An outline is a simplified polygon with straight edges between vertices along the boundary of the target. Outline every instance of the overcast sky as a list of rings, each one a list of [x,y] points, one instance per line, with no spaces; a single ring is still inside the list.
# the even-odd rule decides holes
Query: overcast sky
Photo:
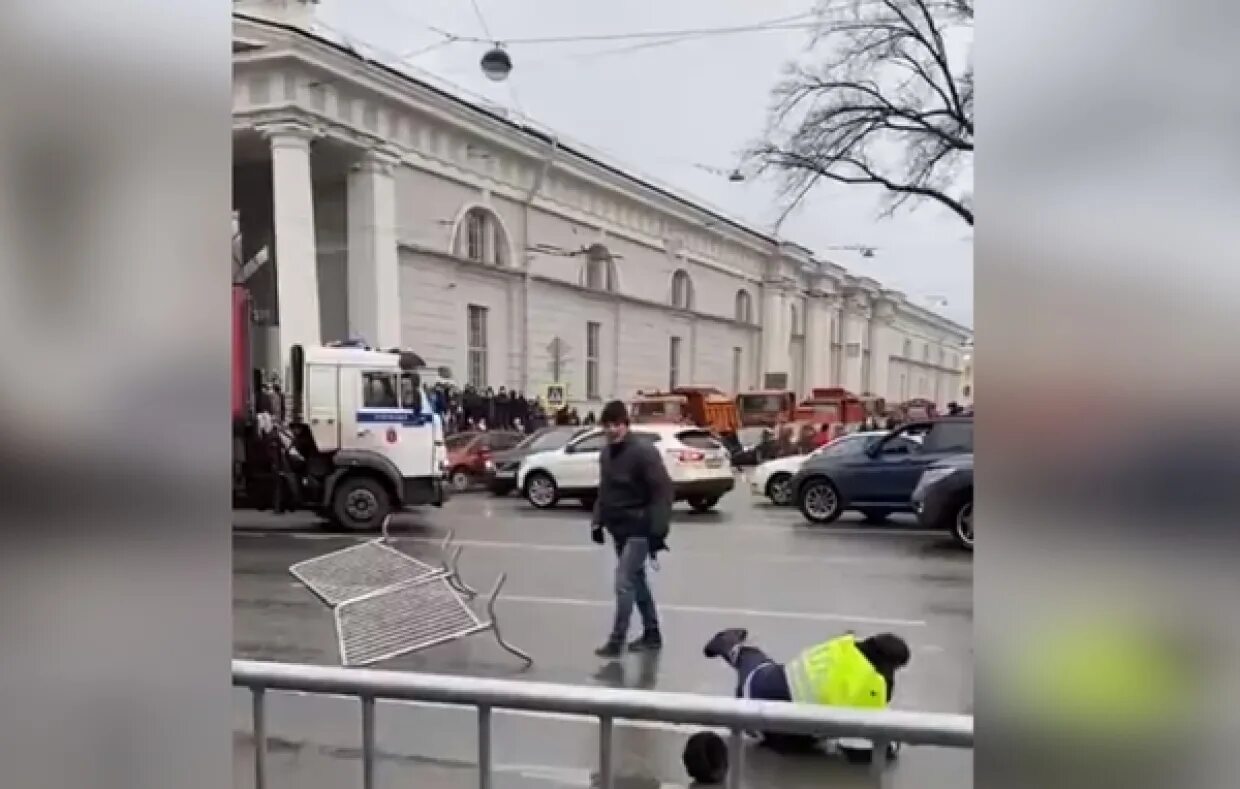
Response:
[[[738,163],[740,152],[763,132],[772,88],[786,63],[806,50],[808,30],[778,30],[712,37],[634,49],[640,40],[508,46],[515,66],[507,83],[488,82],[477,66],[485,45],[461,42],[439,47],[412,59],[410,65],[458,86],[463,92],[508,107],[643,174],[650,175],[768,231],[781,212],[773,184],[752,180],[736,183],[697,165],[728,170]],[[880,192],[868,188],[824,184],[784,222],[780,234],[849,269],[870,276],[929,307],[931,297],[944,297],[948,303],[934,309],[971,327],[973,321],[972,230],[946,211],[930,204],[886,220],[878,219]],[[627,0],[623,4],[592,0],[476,0],[492,39],[740,26],[811,11],[814,0]],[[469,0],[322,0],[317,17],[333,30],[370,45],[391,60],[444,41],[431,27],[462,36],[487,36]],[[865,244],[879,249],[872,259],[828,247]]]

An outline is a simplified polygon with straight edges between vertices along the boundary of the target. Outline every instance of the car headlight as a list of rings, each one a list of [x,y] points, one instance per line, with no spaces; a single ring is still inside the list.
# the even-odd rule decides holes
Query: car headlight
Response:
[[[924,472],[919,482],[918,487],[926,487],[948,477],[958,470],[950,467],[935,467],[928,469]]]

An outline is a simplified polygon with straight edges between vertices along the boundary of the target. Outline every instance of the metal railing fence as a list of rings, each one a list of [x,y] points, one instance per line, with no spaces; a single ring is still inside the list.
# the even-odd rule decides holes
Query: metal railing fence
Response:
[[[873,770],[884,769],[888,743],[966,748],[974,746],[972,716],[891,711],[867,711],[679,693],[591,687],[534,682],[243,660],[232,661],[233,686],[250,689],[252,701],[256,789],[267,788],[265,692],[285,691],[358,697],[361,706],[362,752],[362,784],[365,789],[375,789],[375,701],[382,699],[445,704],[476,708],[478,729],[477,747],[480,789],[492,787],[491,712],[497,709],[577,715],[599,723],[599,788],[613,788],[612,732],[615,720],[648,721],[727,728],[730,732],[728,787],[739,789],[743,763],[743,737],[747,730],[869,739],[874,745]]]

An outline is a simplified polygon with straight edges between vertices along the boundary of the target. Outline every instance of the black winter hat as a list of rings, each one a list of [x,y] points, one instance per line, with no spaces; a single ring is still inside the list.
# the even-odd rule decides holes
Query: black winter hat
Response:
[[[616,425],[620,424],[627,425],[630,423],[629,417],[625,403],[619,400],[612,400],[605,405],[600,414],[597,422],[601,425]]]
[[[682,757],[686,771],[697,783],[710,785],[721,784],[727,776],[728,768],[728,751],[726,742],[718,735],[708,730],[692,734],[686,743]]]

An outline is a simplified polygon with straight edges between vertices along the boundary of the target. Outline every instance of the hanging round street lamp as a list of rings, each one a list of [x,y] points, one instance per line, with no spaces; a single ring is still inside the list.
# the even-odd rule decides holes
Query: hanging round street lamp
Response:
[[[489,79],[496,82],[505,81],[512,69],[513,65],[510,56],[498,41],[495,46],[484,54],[479,63],[485,76]]]

